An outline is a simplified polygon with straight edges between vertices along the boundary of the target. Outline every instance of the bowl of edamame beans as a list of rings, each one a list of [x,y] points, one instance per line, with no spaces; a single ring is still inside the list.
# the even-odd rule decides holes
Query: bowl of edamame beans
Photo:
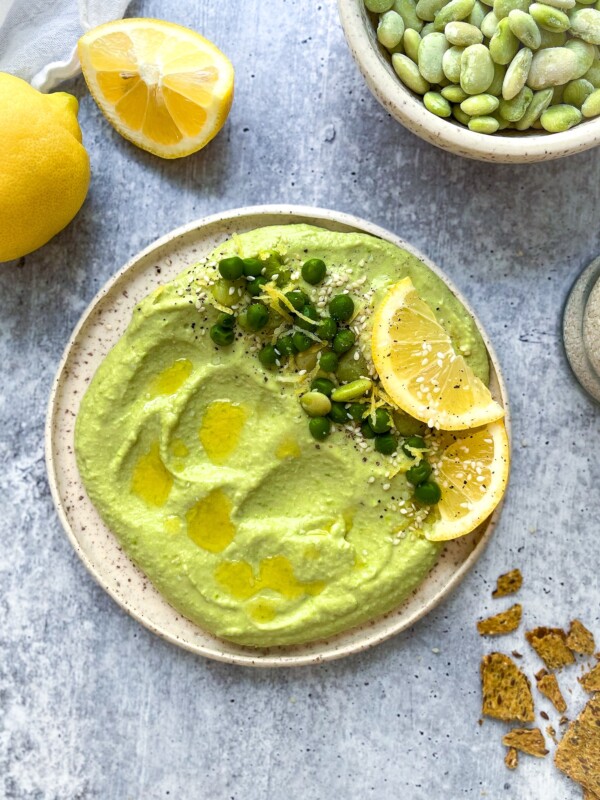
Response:
[[[600,144],[600,0],[433,0],[337,0],[341,22],[350,49],[373,95],[394,118],[426,141],[461,156],[487,161],[510,163],[542,161],[573,154]]]

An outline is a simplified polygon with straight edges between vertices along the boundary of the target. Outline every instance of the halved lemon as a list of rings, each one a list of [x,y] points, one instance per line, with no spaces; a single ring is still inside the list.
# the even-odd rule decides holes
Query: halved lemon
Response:
[[[510,449],[504,422],[496,422],[475,430],[456,432],[443,432],[433,443],[433,449],[428,456],[434,468],[435,481],[439,484],[442,494],[433,514],[433,524],[424,526],[423,533],[431,541],[444,541],[464,536],[472,531],[489,517],[503,497],[508,481],[510,458]]]
[[[132,18],[109,22],[91,30],[79,39],[78,51],[84,76],[90,92],[108,120],[120,134],[141,148],[164,158],[175,158],[191,154],[205,146],[219,131],[227,118],[233,99],[234,72],[230,61],[215,45],[190,29],[161,20]]]
[[[489,390],[475,374],[463,356],[455,352],[450,337],[439,323],[430,307],[418,294],[409,278],[405,278],[390,288],[375,312],[372,336],[372,354],[374,363],[385,390],[392,400],[402,409],[429,426],[445,430],[458,430],[476,427],[501,419],[504,415],[503,407],[493,399]]]

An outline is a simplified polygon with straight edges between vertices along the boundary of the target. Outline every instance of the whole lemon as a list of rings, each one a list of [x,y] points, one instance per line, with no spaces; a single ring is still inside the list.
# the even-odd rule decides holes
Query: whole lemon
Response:
[[[0,262],[15,259],[34,251],[48,241],[71,221],[82,205],[88,191],[90,176],[89,157],[81,142],[82,136],[77,120],[78,102],[74,96],[61,92],[45,95],[32,88],[28,83],[10,74],[0,73]]]

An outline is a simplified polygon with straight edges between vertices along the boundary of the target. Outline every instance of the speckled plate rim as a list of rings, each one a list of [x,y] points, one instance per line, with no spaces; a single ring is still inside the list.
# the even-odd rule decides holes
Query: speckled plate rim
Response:
[[[199,219],[174,230],[155,241],[127,262],[99,291],[82,315],[65,348],[50,393],[45,432],[45,448],[49,485],[59,519],[75,551],[92,576],[122,609],[155,634],[184,649],[218,661],[253,667],[274,667],[314,665],[363,651],[410,627],[439,604],[462,580],[478,559],[489,542],[501,513],[502,502],[477,531],[450,545],[468,549],[457,567],[439,589],[423,603],[418,597],[438,569],[439,563],[416,590],[396,609],[379,618],[331,638],[302,645],[254,649],[216,638],[179,615],[161,596],[120,549],[111,531],[100,521],[103,532],[131,569],[149,591],[139,608],[135,593],[122,588],[119,582],[111,582],[85,550],[69,518],[59,484],[58,471],[67,462],[78,473],[72,446],[70,452],[64,440],[58,442],[54,435],[57,414],[64,390],[64,380],[71,353],[98,305],[113,291],[122,289],[122,283],[149,257],[166,246],[174,249],[188,236],[195,236],[200,242],[204,231],[222,225],[225,239],[231,235],[232,223],[238,232],[272,224],[308,223],[334,230],[363,232],[388,241],[413,253],[444,281],[473,317],[484,339],[492,369],[494,395],[505,407],[507,430],[510,438],[510,419],[507,393],[497,357],[484,329],[466,300],[444,273],[420,252],[393,233],[352,215],[324,209],[293,205],[260,205],[231,210]],[[195,634],[195,642],[168,626],[155,623],[147,607],[148,594],[161,606],[161,611],[171,614],[178,625]],[[171,275],[154,276],[157,284],[165,282]],[[77,409],[83,391],[74,403]],[[77,519],[77,505],[73,510],[73,518]],[[166,259],[166,252],[161,252],[161,260]],[[184,268],[179,264],[174,274]],[[142,297],[135,297],[131,302],[138,302]],[[206,253],[214,248],[211,242]]]
[[[498,163],[528,163],[557,159],[589,149],[600,144],[600,118],[587,120],[567,131],[554,134],[529,133],[525,135],[487,135],[474,132],[452,120],[440,118],[426,110],[421,100],[404,86],[396,76],[389,60],[378,45],[375,35],[368,27],[369,19],[362,0],[337,0],[341,25],[351,53],[371,92],[382,106],[398,121],[421,138],[438,147],[467,158]]]

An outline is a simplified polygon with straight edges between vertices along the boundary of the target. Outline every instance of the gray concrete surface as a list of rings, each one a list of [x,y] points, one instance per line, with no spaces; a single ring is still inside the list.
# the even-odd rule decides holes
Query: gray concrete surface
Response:
[[[576,385],[566,363],[559,334],[562,305],[574,278],[599,250],[600,149],[556,162],[526,166],[492,166],[458,159],[420,141],[389,118],[367,91],[344,43],[334,2],[138,0],[131,12],[181,22],[205,34],[230,54],[237,71],[236,98],[227,127],[205,151],[177,163],[164,162],[132,147],[107,125],[79,78],[67,87],[81,100],[80,120],[94,173],[89,197],[74,223],[38,253],[0,269],[2,345],[0,543],[0,797],[21,800],[153,800],[159,798],[223,800],[358,799],[455,800],[462,798],[569,800],[582,794],[546,761],[524,757],[516,773],[505,770],[500,739],[505,726],[488,720],[480,727],[479,661],[483,651],[521,649],[530,673],[539,666],[518,633],[495,643],[480,640],[474,628],[476,617],[506,605],[489,597],[497,574],[519,564],[526,580],[521,594],[526,624],[565,624],[577,614],[600,636],[598,408]],[[313,204],[355,213],[398,232],[446,269],[473,303],[491,335],[505,370],[514,411],[514,469],[505,511],[490,548],[460,588],[439,609],[408,632],[367,653],[318,668],[259,672],[204,661],[160,641],[123,613],[92,580],[72,550],[55,516],[45,477],[43,430],[48,392],[61,352],[81,312],[102,284],[131,255],[171,228],[208,213],[247,204],[280,201]],[[561,678],[573,716],[584,701],[573,669]],[[556,725],[556,716],[545,701],[538,702]]]

